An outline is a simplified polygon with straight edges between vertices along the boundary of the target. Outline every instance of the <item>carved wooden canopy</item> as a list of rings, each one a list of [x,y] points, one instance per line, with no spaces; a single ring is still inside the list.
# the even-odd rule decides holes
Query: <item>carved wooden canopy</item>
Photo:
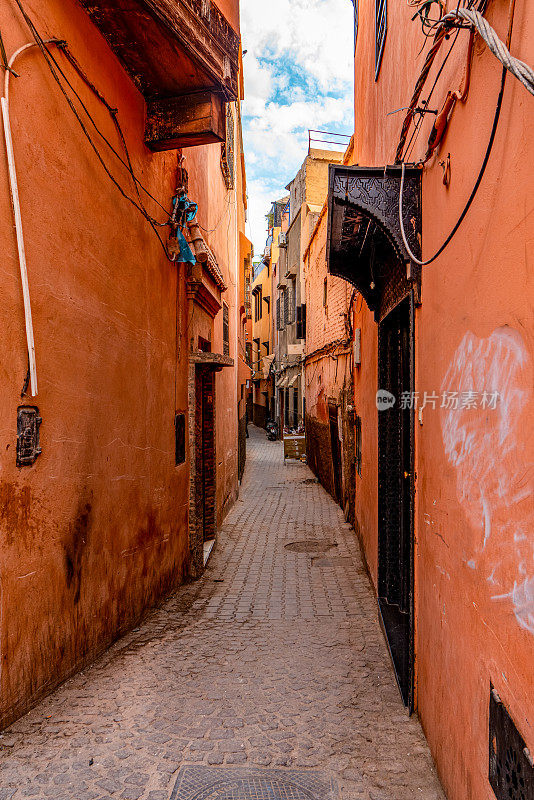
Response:
[[[401,166],[374,168],[329,165],[328,232],[327,248],[329,272],[352,283],[360,292],[377,319],[381,319],[414,288],[419,298],[421,269],[411,261],[402,239],[398,215]],[[414,255],[420,259],[421,247],[421,169],[413,167],[406,169],[403,197],[403,219],[406,237]]]
[[[224,140],[224,102],[237,99],[240,38],[212,0],[79,0],[100,30],[147,101],[147,144],[153,151]]]

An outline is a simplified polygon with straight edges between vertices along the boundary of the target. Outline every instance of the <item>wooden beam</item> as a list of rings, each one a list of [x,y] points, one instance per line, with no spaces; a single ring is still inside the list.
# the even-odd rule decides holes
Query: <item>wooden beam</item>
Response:
[[[225,141],[225,114],[224,101],[218,94],[211,92],[200,92],[193,94],[147,101],[147,113],[145,131],[145,143],[153,152]]]
[[[146,99],[169,96],[215,87],[230,101],[238,97],[239,35],[231,26],[212,0],[123,0],[80,0],[82,5],[105,37]]]

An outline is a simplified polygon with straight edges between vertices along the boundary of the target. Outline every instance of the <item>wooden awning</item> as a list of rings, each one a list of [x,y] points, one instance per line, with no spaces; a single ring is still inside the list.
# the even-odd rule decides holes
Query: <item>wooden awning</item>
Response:
[[[327,254],[329,272],[348,281],[356,287],[377,319],[381,319],[415,287],[419,294],[421,271],[410,259],[403,242],[398,217],[401,166],[374,168],[329,165],[329,176]],[[415,255],[420,259],[421,247],[421,168],[406,168],[405,184],[403,196],[403,222],[409,245]]]
[[[240,38],[212,0],[80,0],[83,6],[102,33],[147,101],[146,142],[153,151],[221,141],[225,138],[225,101],[237,100]]]
[[[190,362],[199,366],[203,366],[217,372],[222,370],[225,367],[233,367],[234,361],[232,357],[218,353],[206,352],[198,350],[190,352]]]

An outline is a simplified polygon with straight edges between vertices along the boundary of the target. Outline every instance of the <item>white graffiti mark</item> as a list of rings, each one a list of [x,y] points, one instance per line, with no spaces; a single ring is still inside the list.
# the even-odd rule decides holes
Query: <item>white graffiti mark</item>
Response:
[[[507,600],[512,603],[516,619],[521,627],[534,634],[534,540],[532,536],[534,525],[532,455],[528,456],[530,424],[532,417],[532,363],[522,338],[518,331],[506,327],[497,329],[485,340],[467,332],[456,352],[442,383],[442,391],[477,391],[481,388],[500,394],[496,410],[470,409],[442,409],[441,416],[443,442],[447,458],[456,470],[457,496],[471,526],[471,541],[466,537],[465,561],[470,568],[484,570],[494,600]]]

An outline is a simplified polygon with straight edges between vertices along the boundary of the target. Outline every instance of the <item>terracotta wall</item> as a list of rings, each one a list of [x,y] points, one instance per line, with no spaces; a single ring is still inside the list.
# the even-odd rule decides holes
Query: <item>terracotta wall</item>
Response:
[[[416,313],[416,387],[419,392],[496,391],[501,395],[496,410],[446,410],[427,406],[416,426],[416,705],[450,800],[478,800],[495,797],[488,782],[488,706],[490,682],[494,684],[531,751],[534,747],[534,676],[532,665],[534,627],[533,508],[532,496],[533,428],[532,366],[534,343],[533,284],[529,253],[534,236],[533,195],[530,173],[534,103],[517,81],[509,77],[493,151],[481,186],[470,212],[446,252],[422,273],[422,304]],[[403,114],[386,115],[408,103],[426,52],[417,56],[423,43],[420,28],[409,20],[413,11],[403,3],[388,3],[389,25],[379,81],[374,80],[374,1],[360,0],[355,75],[356,123],[354,161],[365,166],[392,163]],[[456,108],[440,151],[425,168],[423,179],[423,257],[431,256],[452,228],[474,184],[489,136],[500,83],[500,65],[479,41],[474,50],[469,98]],[[375,324],[365,306],[355,316],[355,326],[362,328],[362,367],[355,374],[355,405],[363,421],[363,468],[356,495],[357,518],[371,571],[376,582],[377,412],[375,407],[377,342]],[[511,52],[528,63],[534,63],[532,2],[516,6]],[[439,108],[447,90],[459,87],[465,63],[467,35],[462,33],[437,86],[431,105]],[[488,7],[487,18],[503,39],[507,32],[508,3],[495,0]],[[451,153],[451,186],[445,187],[439,161]],[[427,122],[410,157],[419,160],[426,148]]]
[[[17,409],[27,366],[22,297],[4,151],[0,160],[0,250],[3,254],[0,412],[0,726],[17,716],[42,694],[94,656],[140,617],[144,610],[180,582],[187,566],[188,463],[175,467],[174,410],[187,412],[188,341],[183,268],[168,262],[151,228],[106,176],[37,50],[30,50],[16,63],[20,77],[11,81],[10,106],[25,236],[36,346],[39,393],[35,399],[43,419],[41,431],[42,454],[32,467],[15,467]],[[169,207],[175,184],[176,153],[151,154],[143,145],[144,101],[82,9],[74,0],[50,0],[27,5],[41,33],[64,38],[88,75],[118,112],[136,173],[165,207]],[[212,146],[187,152],[191,198],[199,202],[199,219],[206,228],[214,227],[224,208],[224,194],[218,181],[220,147]],[[237,427],[235,375],[218,377],[221,415],[219,451],[229,457],[230,439]],[[8,54],[31,38],[12,2],[0,7],[0,26]],[[94,117],[118,150],[122,147],[108,113],[64,62],[66,69]],[[209,236],[226,276],[236,267],[226,253],[235,246],[234,224]],[[238,456],[234,452],[221,469],[220,510],[234,490]],[[135,194],[128,172],[103,148],[112,172],[131,195]],[[147,200],[148,210],[162,220],[166,214]],[[216,321],[216,341],[221,337],[222,319]],[[228,304],[236,307],[231,289]]]

